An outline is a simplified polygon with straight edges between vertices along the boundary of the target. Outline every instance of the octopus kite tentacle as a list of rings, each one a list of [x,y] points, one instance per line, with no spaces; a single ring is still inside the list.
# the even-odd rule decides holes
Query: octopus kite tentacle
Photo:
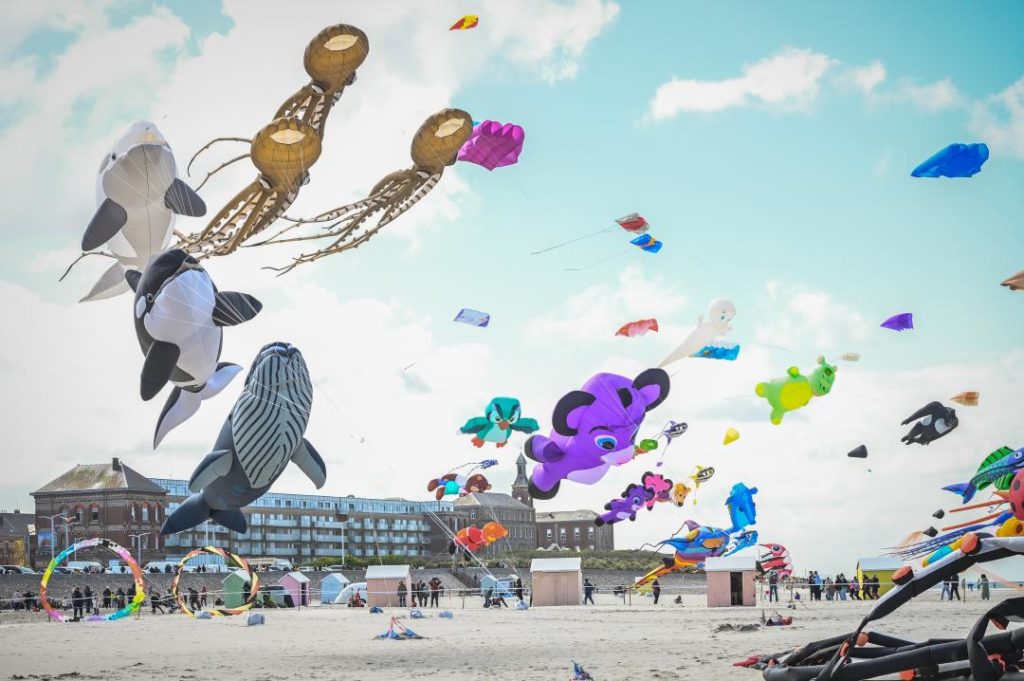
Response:
[[[366,199],[322,213],[312,218],[297,221],[264,243],[279,243],[325,239],[334,239],[325,248],[296,257],[289,265],[278,268],[265,268],[284,274],[301,264],[315,261],[325,256],[356,248],[362,244],[425,197],[439,182],[445,167],[454,164],[459,150],[472,133],[472,119],[467,112],[457,109],[445,109],[427,119],[418,130],[412,143],[411,154],[414,164],[412,168],[391,173],[378,182]],[[331,222],[326,231],[284,239],[283,235],[305,224]],[[376,213],[382,214],[377,224],[364,229],[364,224]]]

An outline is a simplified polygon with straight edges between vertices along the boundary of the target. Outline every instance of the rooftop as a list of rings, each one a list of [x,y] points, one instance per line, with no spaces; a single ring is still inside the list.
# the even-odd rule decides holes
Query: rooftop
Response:
[[[522,510],[532,510],[531,508],[509,495],[504,493],[485,492],[481,493],[473,493],[455,500],[455,506],[465,506],[470,505],[494,507],[501,507]]]
[[[35,491],[32,495],[93,490],[94,491],[113,491],[117,490],[132,491],[160,495],[166,494],[164,489],[133,469],[124,464],[117,458],[113,458],[110,463],[78,465]]]
[[[591,510],[585,509],[570,511],[536,512],[536,522],[558,522],[581,521],[592,521],[598,517],[597,513]]]
[[[581,570],[582,559],[578,557],[570,558],[536,558],[532,559],[530,567],[530,572],[575,572]]]
[[[15,512],[11,513],[0,513],[0,536],[17,536],[22,537],[35,531],[34,528],[35,516],[32,514]]]
[[[373,579],[403,579],[409,576],[410,572],[410,565],[378,565],[376,566],[368,566],[366,570],[365,577],[367,581]]]
[[[735,555],[724,557],[710,557],[705,560],[705,572],[728,572],[755,571],[756,568],[754,556],[743,556]]]

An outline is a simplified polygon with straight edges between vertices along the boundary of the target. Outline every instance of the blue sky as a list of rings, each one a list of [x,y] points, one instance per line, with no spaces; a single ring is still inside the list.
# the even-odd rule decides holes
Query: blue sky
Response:
[[[310,3],[296,26],[274,32],[258,4],[122,3],[72,19],[28,18],[8,40],[10,93],[0,100],[0,152],[26,160],[21,176],[11,169],[0,277],[15,309],[44,309],[11,344],[69,332],[98,369],[41,367],[12,379],[38,390],[72,381],[85,387],[52,406],[65,419],[83,407],[119,420],[119,440],[103,441],[103,420],[47,440],[45,454],[54,467],[121,452],[149,474],[187,476],[233,397],[218,398],[156,455],[144,447],[157,404],[140,405],[132,392],[139,359],[118,300],[76,307],[98,269],[56,283],[93,211],[95,159],[133,117],[148,117],[162,127],[183,166],[195,148],[216,135],[249,134],[303,81],[301,50],[318,27],[345,20],[371,35],[371,56],[329,120],[324,152],[292,213],[309,215],[356,198],[384,173],[408,166],[407,144],[423,115],[448,105],[526,128],[526,145],[518,165],[493,171],[461,164],[449,171],[434,195],[359,251],[333,256],[278,280],[258,268],[288,259],[271,248],[213,261],[232,287],[257,293],[274,316],[228,337],[226,350],[239,363],[271,333],[324,343],[321,383],[340,410],[316,429],[340,450],[331,493],[416,495],[411,482],[465,458],[452,424],[496,392],[526,396],[543,424],[555,399],[601,368],[626,372],[655,364],[714,298],[730,297],[739,310],[731,337],[749,353],[733,366],[684,365],[676,391],[689,414],[694,451],[680,466],[712,462],[726,474],[761,482],[768,522],[785,522],[768,484],[767,454],[793,468],[868,440],[899,441],[895,423],[925,402],[980,385],[996,399],[949,451],[913,452],[936,469],[900,508],[917,514],[944,500],[934,490],[1014,434],[1012,389],[1024,372],[1018,340],[1024,325],[1024,301],[997,284],[1023,267],[1024,94],[1015,118],[1000,99],[1024,76],[1024,6],[995,2],[980,10],[956,3],[599,3],[534,3],[527,8],[490,3],[393,4],[385,14],[347,3]],[[763,405],[748,395],[754,382],[850,349],[864,354],[847,387],[759,442]],[[911,168],[950,142],[989,142],[992,158],[973,179],[911,179]],[[530,251],[613,225],[613,219],[634,210],[646,216],[665,247],[659,255],[642,254],[615,231],[536,257]],[[631,472],[619,471],[594,489],[573,491],[564,501],[597,508],[623,488]],[[136,70],[82,47],[114,35],[140,47]],[[214,211],[253,171],[240,164],[203,191]],[[618,324],[657,315],[665,330],[653,339],[611,339]],[[430,394],[391,393],[396,371],[419,360]],[[716,460],[722,426],[750,424],[733,463]],[[395,400],[422,429],[412,441],[395,442],[388,413]],[[449,322],[461,306],[489,311],[493,326],[485,332]],[[652,103],[672,80],[689,84],[690,94],[659,115]],[[30,472],[0,488],[0,504],[17,503],[41,475]],[[876,327],[884,318],[904,310],[915,313],[916,331],[899,335]],[[922,465],[906,457],[872,463],[892,483]],[[369,475],[393,481],[374,488],[348,470],[356,456],[371,456]],[[466,12],[481,14],[480,29],[447,33],[447,24]],[[637,545],[664,530],[651,527],[622,532],[622,546]],[[864,404],[864,428],[848,430],[850,411]],[[101,379],[117,397],[90,403]],[[32,421],[15,439],[34,443],[39,425]],[[345,449],[360,438],[377,443],[373,452]],[[305,491],[301,477],[281,481],[283,491]],[[621,257],[581,272],[564,271],[622,253]],[[425,461],[407,450],[445,448]],[[882,391],[894,406],[865,406]],[[863,552],[879,545],[878,537],[863,536]],[[804,531],[776,524],[775,536]],[[725,88],[731,103],[709,102]]]

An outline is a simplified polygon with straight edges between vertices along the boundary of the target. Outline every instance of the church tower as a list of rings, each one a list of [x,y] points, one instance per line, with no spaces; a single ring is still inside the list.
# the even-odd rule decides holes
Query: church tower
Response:
[[[529,494],[528,483],[528,478],[526,472],[526,459],[521,452],[516,462],[517,470],[517,475],[512,485],[512,495],[515,499],[532,508],[533,504]]]

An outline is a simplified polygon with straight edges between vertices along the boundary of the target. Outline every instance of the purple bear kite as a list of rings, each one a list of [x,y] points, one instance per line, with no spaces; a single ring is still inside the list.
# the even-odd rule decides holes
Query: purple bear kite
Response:
[[[538,463],[530,474],[529,489],[531,497],[538,499],[550,499],[556,496],[562,479],[590,485],[602,479],[611,466],[618,466],[634,459],[635,438],[647,412],[661,404],[668,395],[670,387],[669,376],[662,368],[647,369],[632,380],[620,375],[603,373],[592,376],[581,389],[569,392],[558,401],[552,415],[552,430],[550,436],[532,435],[524,444],[524,454]]]

